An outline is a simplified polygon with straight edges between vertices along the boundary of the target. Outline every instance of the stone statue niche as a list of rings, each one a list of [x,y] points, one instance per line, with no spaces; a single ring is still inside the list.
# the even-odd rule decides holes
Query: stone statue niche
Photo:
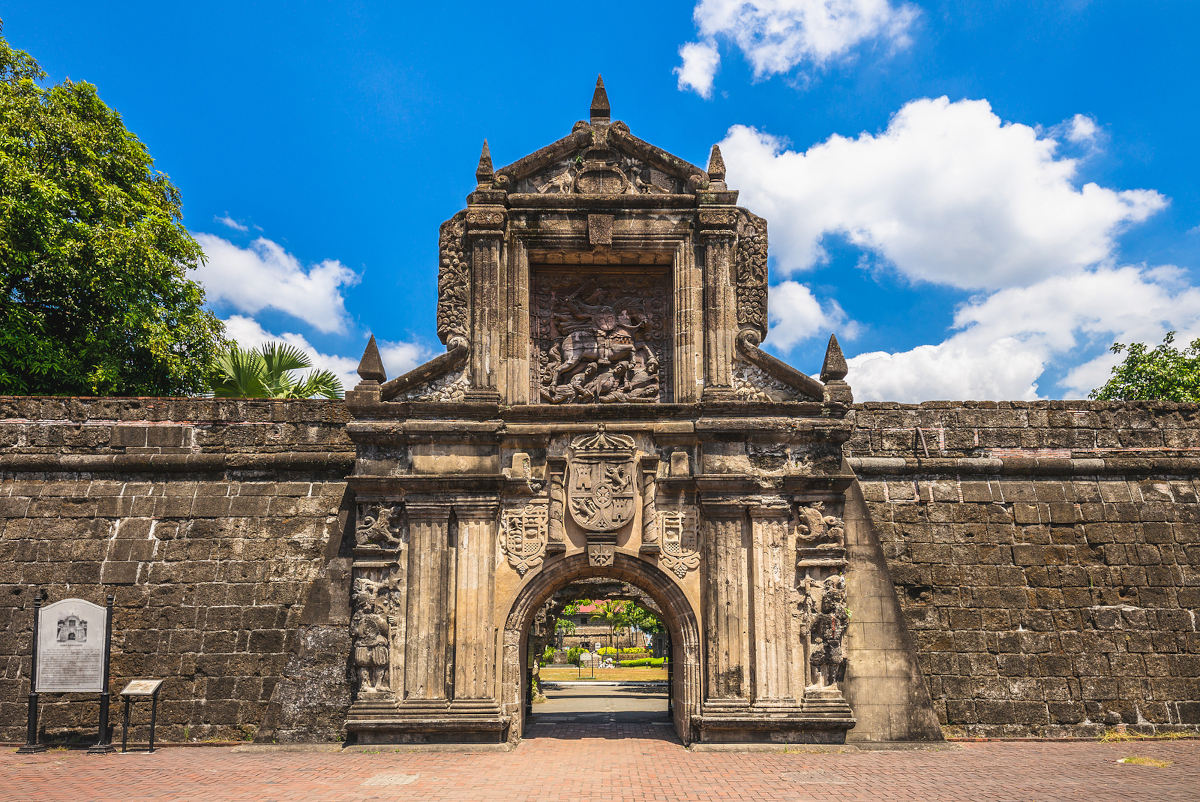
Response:
[[[670,315],[670,280],[664,271],[612,272],[601,274],[564,273],[541,270],[535,274],[531,334],[533,340],[532,395],[543,404],[671,401]]]

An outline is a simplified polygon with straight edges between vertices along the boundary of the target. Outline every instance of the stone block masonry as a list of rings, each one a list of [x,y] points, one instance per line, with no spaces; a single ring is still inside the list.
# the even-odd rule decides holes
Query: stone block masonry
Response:
[[[938,716],[951,732],[985,736],[1092,736],[1108,725],[1123,724],[1146,731],[1195,730],[1200,723],[1200,414],[1196,405],[1156,403],[1042,402],[1000,403],[861,404],[856,407],[856,431],[844,450],[859,482]]]
[[[344,476],[350,471],[355,453],[345,433],[346,410],[340,403],[155,399],[96,399],[8,398],[0,406],[0,740],[22,740],[29,673],[33,589],[44,589],[52,600],[76,595],[99,603],[109,591],[117,597],[113,625],[112,692],[138,676],[164,678],[158,733],[167,741],[219,739],[335,740],[349,701],[345,655],[348,650],[348,560],[338,554],[346,515]],[[43,695],[42,727],[52,738],[93,737],[98,705]]]

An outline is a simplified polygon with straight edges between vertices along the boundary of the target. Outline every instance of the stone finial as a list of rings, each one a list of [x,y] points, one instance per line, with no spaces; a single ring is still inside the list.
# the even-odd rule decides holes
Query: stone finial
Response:
[[[485,139],[483,143],[482,149],[477,168],[475,173],[478,184],[482,186],[490,186],[494,179],[494,172],[493,165],[487,140]]]
[[[598,75],[595,89],[591,103],[590,112],[590,122],[594,124],[599,123],[606,123],[610,122],[611,116],[609,101],[606,92],[602,77]]]
[[[844,379],[848,372],[848,368],[845,358],[835,335],[831,334],[821,371],[820,378],[822,382],[839,381]]]
[[[358,374],[363,381],[386,382],[386,374],[374,336],[372,334],[357,369]]]
[[[726,167],[720,150],[718,145],[714,144],[711,151],[707,169],[710,180],[717,181],[723,181],[726,176]]]

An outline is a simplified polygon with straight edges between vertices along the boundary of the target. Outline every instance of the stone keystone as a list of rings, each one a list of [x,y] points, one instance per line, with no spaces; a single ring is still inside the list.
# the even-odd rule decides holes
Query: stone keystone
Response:
[[[386,381],[386,374],[374,336],[372,334],[357,369],[358,374],[362,380],[382,382]]]

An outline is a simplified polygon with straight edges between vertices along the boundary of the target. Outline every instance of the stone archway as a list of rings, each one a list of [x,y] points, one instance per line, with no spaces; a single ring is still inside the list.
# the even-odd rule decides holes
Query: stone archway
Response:
[[[634,557],[617,552],[610,566],[591,565],[586,554],[577,554],[551,561],[520,591],[506,619],[503,638],[501,704],[504,714],[509,717],[508,741],[515,744],[522,737],[525,720],[524,698],[525,688],[523,663],[530,627],[539,609],[554,592],[576,580],[597,577],[618,579],[639,587],[653,598],[661,611],[671,639],[673,718],[676,733],[685,745],[692,741],[692,718],[700,711],[700,636],[698,622],[692,606],[674,581],[654,565]]]

